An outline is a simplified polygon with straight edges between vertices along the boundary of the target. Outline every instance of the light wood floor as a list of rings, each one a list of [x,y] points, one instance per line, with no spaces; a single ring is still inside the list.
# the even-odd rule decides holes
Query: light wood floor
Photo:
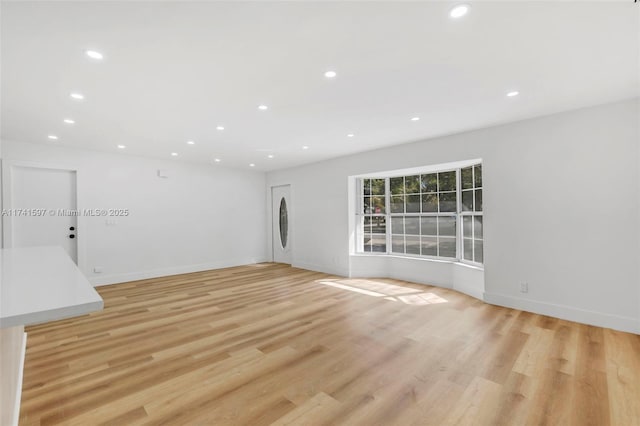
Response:
[[[345,279],[274,264],[261,264],[108,286],[97,289],[105,300],[105,310],[87,316],[29,328],[20,424],[119,425],[259,425],[263,424],[400,425],[636,425],[640,424],[640,336],[584,325],[489,305],[450,290],[384,279]]]

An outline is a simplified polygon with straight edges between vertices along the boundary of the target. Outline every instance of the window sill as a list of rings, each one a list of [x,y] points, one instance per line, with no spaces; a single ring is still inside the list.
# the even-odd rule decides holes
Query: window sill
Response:
[[[352,257],[379,257],[399,259],[426,262],[441,263],[450,264],[467,268],[475,270],[484,271],[484,267],[476,265],[469,264],[456,259],[449,260],[429,258],[422,257],[406,256],[401,256],[385,253],[353,253],[349,255]]]

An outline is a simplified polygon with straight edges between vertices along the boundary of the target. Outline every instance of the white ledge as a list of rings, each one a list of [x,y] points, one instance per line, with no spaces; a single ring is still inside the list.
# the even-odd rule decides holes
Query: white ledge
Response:
[[[378,257],[383,258],[407,259],[408,260],[441,263],[449,264],[468,268],[477,270],[484,271],[484,267],[482,266],[474,265],[462,262],[458,260],[451,260],[431,258],[427,257],[409,256],[403,256],[385,253],[351,253],[350,256],[353,257],[361,257],[374,258]]]
[[[59,247],[31,247],[4,249],[0,250],[0,327],[3,328],[47,322],[86,314],[103,308],[103,300],[63,249]]]

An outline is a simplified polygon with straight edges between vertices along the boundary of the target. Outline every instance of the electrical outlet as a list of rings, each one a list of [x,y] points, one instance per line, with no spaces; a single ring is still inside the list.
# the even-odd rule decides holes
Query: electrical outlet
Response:
[[[99,266],[97,266],[93,268],[93,272],[96,273],[103,273],[103,267]]]
[[[521,282],[520,285],[520,292],[524,293],[528,293],[528,283],[526,282]]]

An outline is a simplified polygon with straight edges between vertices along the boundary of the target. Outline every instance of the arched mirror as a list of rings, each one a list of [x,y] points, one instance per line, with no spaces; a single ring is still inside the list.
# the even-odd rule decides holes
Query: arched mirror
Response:
[[[288,230],[288,214],[286,202],[284,196],[281,200],[279,210],[279,227],[280,239],[283,250],[287,246]]]

